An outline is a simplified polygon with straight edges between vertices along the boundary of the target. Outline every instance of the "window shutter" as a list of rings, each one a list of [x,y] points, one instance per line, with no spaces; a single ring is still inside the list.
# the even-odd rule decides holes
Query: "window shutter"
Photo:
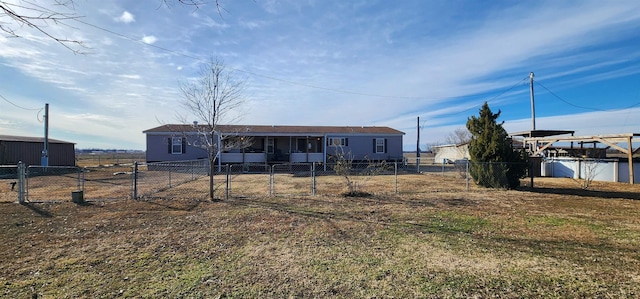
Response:
[[[373,150],[372,154],[373,152],[375,155],[376,151],[376,138],[373,138]]]
[[[168,137],[167,142],[168,140],[167,144],[168,142],[168,153],[171,154],[172,152],[172,138],[170,137]]]
[[[186,148],[187,142],[186,144],[186,139],[184,136],[182,139],[182,152],[183,154],[186,153]]]
[[[348,140],[350,139],[346,138],[345,139],[345,146],[348,146]]]
[[[387,144],[387,140],[385,137],[384,142],[384,153],[387,153],[388,151],[387,146],[388,142]]]

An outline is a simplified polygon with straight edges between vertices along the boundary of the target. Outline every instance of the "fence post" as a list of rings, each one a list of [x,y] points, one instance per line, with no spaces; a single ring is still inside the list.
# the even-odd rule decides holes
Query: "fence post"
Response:
[[[226,169],[225,188],[225,200],[228,200],[229,196],[230,186],[230,165],[228,164],[226,164]]]
[[[530,159],[529,167],[530,179],[530,188],[534,188],[534,163],[532,159]]]
[[[398,194],[398,165],[397,161],[395,162],[394,163],[394,171],[395,189],[395,194]]]
[[[168,165],[167,163],[168,175],[168,180],[169,188],[173,187],[171,185],[171,167],[172,169],[170,162]]]
[[[275,165],[273,165],[270,167],[269,178],[269,196],[273,196],[274,194],[274,169]]]
[[[80,168],[76,169],[78,170],[77,175],[77,189],[75,190],[81,190],[81,175],[82,169]]]
[[[315,196],[316,194],[316,184],[315,167],[315,162],[312,162],[311,167],[312,167],[311,171],[312,183],[312,195]]]
[[[25,203],[25,176],[26,178],[25,172],[26,168],[24,163],[20,161],[18,164],[18,201],[21,205]]]
[[[464,168],[464,182],[466,186],[465,188],[467,192],[468,190],[469,192],[469,163],[471,163],[471,161],[467,159]]]
[[[83,167],[82,170],[82,183],[81,190],[83,191],[83,195],[84,194],[86,178],[86,167]]]
[[[136,161],[134,161],[134,165],[133,184],[133,199],[136,200],[138,199],[137,193],[138,177],[138,162]]]

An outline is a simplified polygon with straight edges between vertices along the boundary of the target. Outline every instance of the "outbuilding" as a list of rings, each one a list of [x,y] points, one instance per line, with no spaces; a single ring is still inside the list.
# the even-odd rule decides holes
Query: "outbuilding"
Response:
[[[21,161],[27,165],[41,165],[42,152],[44,148],[44,137],[38,137],[13,136],[5,135],[0,135],[0,165],[14,165]],[[75,166],[75,143],[52,139],[48,139],[48,146],[49,166]]]

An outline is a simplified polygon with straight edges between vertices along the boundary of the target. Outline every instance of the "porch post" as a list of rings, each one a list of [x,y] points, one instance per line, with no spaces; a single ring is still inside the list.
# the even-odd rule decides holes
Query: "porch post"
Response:
[[[216,134],[217,138],[216,137],[217,147],[218,172],[221,172],[221,145],[222,145],[220,133],[218,132],[217,134],[214,130],[214,134]],[[212,170],[213,169],[212,167],[208,167]],[[214,174],[209,174],[212,175]]]
[[[269,136],[265,136],[265,137],[263,141],[263,146],[264,152],[263,150],[265,165],[268,165],[268,142]]]
[[[323,157],[323,170],[326,171],[327,169],[327,141],[328,135],[326,134],[325,133],[324,138],[322,141]]]

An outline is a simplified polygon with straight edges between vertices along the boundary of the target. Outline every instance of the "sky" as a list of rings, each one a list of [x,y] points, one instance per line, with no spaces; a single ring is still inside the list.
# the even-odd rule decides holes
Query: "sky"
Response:
[[[420,130],[420,148],[447,143],[454,130],[464,128],[468,118],[478,113],[485,100],[494,112],[501,111],[499,120],[509,133],[533,128],[529,75],[534,72],[535,129],[574,130],[578,136],[640,132],[640,1],[455,1],[423,0],[384,1],[220,0],[221,10],[212,1],[195,8],[170,0],[124,1],[75,1],[72,7],[53,6],[52,1],[36,1],[40,6],[80,16],[61,25],[50,22],[43,28],[54,36],[83,42],[84,47],[66,44],[79,54],[26,26],[14,26],[18,39],[0,31],[0,135],[43,136],[43,106],[49,102],[49,137],[76,143],[76,148],[146,149],[143,131],[167,123],[178,123],[178,115],[189,115],[181,106],[180,84],[196,78],[202,66],[212,59],[220,59],[236,78],[245,81],[245,102],[236,113],[241,117],[235,124],[273,125],[389,126],[404,132],[404,150],[416,150],[416,133]],[[5,15],[0,14],[0,22],[12,25]],[[0,3],[23,3],[16,0],[4,0]]]

